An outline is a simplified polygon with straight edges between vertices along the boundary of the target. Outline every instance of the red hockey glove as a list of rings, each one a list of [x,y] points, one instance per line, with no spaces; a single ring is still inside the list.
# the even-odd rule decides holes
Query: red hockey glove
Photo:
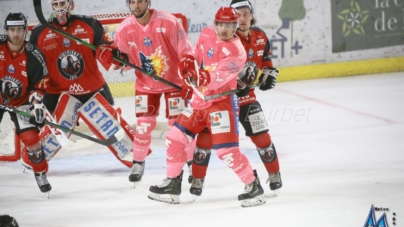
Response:
[[[188,70],[187,74],[183,75],[184,76],[183,83],[184,83],[190,87],[192,83],[195,87],[199,87],[208,85],[210,82],[210,75],[208,71],[204,69],[199,69],[198,71],[192,70]]]
[[[274,88],[276,83],[276,79],[278,75],[279,72],[278,69],[274,68],[270,68],[264,67],[262,70],[262,72],[259,78],[259,81],[261,84],[259,88],[261,90],[268,90]]]
[[[118,48],[114,44],[110,45],[106,44],[99,45],[96,51],[96,57],[103,65],[106,64],[110,65],[111,64],[117,65],[122,67],[124,64],[112,58],[115,57],[121,59],[125,61],[128,61],[128,57],[127,54],[123,53],[120,52]]]
[[[189,70],[195,71],[197,66],[195,58],[191,55],[187,54],[183,54],[181,57],[180,62],[178,67],[178,71],[181,78],[182,79],[184,78],[183,75],[188,73]]]

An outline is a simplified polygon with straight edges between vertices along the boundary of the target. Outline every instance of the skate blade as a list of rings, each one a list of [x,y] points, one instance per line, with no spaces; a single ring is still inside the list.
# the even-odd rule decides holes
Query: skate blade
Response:
[[[172,204],[178,204],[180,203],[179,196],[177,195],[162,195],[154,193],[150,193],[148,196],[149,199],[161,202]],[[163,196],[169,196],[169,198],[161,197]]]
[[[247,200],[242,200],[241,202],[241,206],[244,207],[249,207],[261,205],[266,203],[266,197],[265,199],[264,195],[259,195],[261,196],[258,196],[254,198]]]
[[[132,182],[133,184],[134,189],[135,188],[140,186],[141,185],[141,181],[137,181],[139,182]]]
[[[50,199],[50,193],[48,192],[46,192],[44,193],[47,199]]]
[[[279,189],[274,190],[273,191],[275,194],[275,196],[279,196],[281,194],[281,190]]]

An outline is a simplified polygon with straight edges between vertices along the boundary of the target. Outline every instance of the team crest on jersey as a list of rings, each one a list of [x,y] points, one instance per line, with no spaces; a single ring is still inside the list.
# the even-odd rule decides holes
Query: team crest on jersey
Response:
[[[72,50],[67,50],[62,53],[58,58],[57,64],[59,71],[60,72],[62,76],[69,80],[73,80],[77,79],[81,76],[82,76],[84,68],[84,61],[81,55],[78,53]]]
[[[65,37],[63,41],[63,45],[64,47],[68,47],[72,44],[71,43],[69,39]]]
[[[250,48],[250,50],[248,52],[248,58],[252,58],[254,56],[254,52],[252,48]]]
[[[141,63],[142,68],[147,71],[148,74],[154,74],[160,77],[161,77],[169,70],[169,66],[167,62],[168,58],[162,53],[161,46],[159,46],[150,56],[146,56],[141,52],[139,52],[139,56]]]
[[[11,73],[15,73],[15,68],[11,63],[8,68],[8,72]]]
[[[149,37],[145,37],[144,40],[144,45],[147,47],[152,45],[152,42]]]
[[[214,53],[214,49],[212,48],[210,48],[207,53],[207,56],[210,58],[212,58]]]
[[[22,83],[17,79],[13,77],[9,76],[5,76],[1,81],[1,96],[4,104],[8,104],[11,100],[15,98],[20,97],[23,89],[22,88]]]
[[[257,78],[258,72],[258,68],[255,62],[254,62],[251,61],[246,63],[241,71],[240,73],[239,71],[238,77],[244,82],[249,85],[253,84],[254,82]]]

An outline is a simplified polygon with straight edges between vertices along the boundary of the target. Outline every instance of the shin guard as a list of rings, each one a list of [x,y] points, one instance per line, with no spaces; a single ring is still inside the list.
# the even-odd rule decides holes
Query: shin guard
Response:
[[[230,168],[235,172],[244,184],[249,184],[254,181],[255,177],[253,173],[253,171],[249,162],[245,155],[240,151],[238,147],[229,147],[225,148],[221,148],[216,150],[217,156],[218,154],[219,159],[223,160],[228,166]]]

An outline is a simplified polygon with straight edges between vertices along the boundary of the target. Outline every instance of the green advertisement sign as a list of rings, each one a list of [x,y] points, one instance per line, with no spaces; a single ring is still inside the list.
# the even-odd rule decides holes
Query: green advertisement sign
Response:
[[[332,52],[334,53],[377,48],[400,45],[404,45],[404,0],[337,0],[331,1],[332,23]]]

